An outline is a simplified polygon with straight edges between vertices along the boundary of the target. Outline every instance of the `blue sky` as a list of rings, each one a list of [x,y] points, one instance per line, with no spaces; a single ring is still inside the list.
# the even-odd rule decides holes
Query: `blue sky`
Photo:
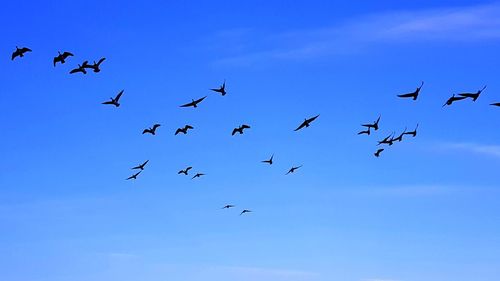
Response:
[[[500,2],[444,1],[372,1],[361,4],[338,1],[194,1],[178,3],[151,0],[133,4],[110,1],[73,1],[69,3],[24,1],[5,3],[0,13],[1,38],[0,129],[3,133],[0,142],[0,279],[13,281],[158,280],[365,281],[390,281],[497,280],[500,273],[500,244],[498,168],[500,156],[499,110],[487,104],[500,101],[498,74],[500,38]],[[418,135],[386,149],[378,159],[373,156],[376,140],[420,123]],[[85,60],[95,60],[106,57],[100,74],[68,75],[70,69]],[[489,86],[475,103],[467,99],[446,108],[440,107],[452,93],[477,90]],[[381,114],[380,130],[371,136],[357,136],[361,124],[375,120]],[[175,173],[189,164],[207,176],[193,181]],[[395,95],[413,90],[425,80],[419,101],[399,100]],[[151,160],[136,182],[126,181],[132,166]],[[65,65],[51,66],[57,50],[75,53]],[[99,104],[123,89],[124,94],[118,109]],[[10,55],[16,46],[29,46],[33,52],[11,62]],[[292,131],[304,118],[322,114],[312,126],[299,132]],[[208,98],[196,110],[177,106],[207,94]],[[242,136],[230,137],[231,129],[244,123],[253,126]],[[220,84],[226,78],[228,95],[223,97],[207,90]],[[185,136],[174,136],[175,129],[189,123],[196,128]],[[141,135],[142,129],[161,122],[157,136]],[[304,165],[295,175],[283,176],[292,165]],[[276,163],[269,167],[259,163],[274,153]],[[249,215],[237,216],[244,207],[255,211]],[[219,210],[224,204],[236,204],[235,210]]]

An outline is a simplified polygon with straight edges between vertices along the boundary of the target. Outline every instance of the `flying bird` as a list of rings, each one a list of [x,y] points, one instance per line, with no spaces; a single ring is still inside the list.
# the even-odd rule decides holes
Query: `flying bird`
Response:
[[[401,142],[403,140],[403,136],[406,132],[406,127],[405,129],[398,137],[394,138],[394,137],[390,139],[394,142],[396,141]]]
[[[106,58],[101,58],[96,64],[95,60],[92,65],[88,65],[87,68],[89,68],[93,69],[94,72],[97,73],[101,71],[100,69],[100,65],[105,59]]]
[[[394,141],[393,140],[394,133],[390,135],[384,138],[384,139],[380,141],[379,140],[377,145],[384,144],[392,145]]]
[[[158,124],[154,124],[153,127],[148,128],[143,130],[142,134],[149,133],[153,135],[157,134],[156,133],[156,129],[162,125]]]
[[[485,90],[487,86],[486,85],[480,90],[479,90],[475,93],[460,93],[459,95],[466,98],[470,98],[474,101],[476,101],[480,94]]]
[[[192,102],[179,106],[181,107],[192,107],[196,108],[200,102],[201,102],[208,96],[206,96],[201,98],[197,100],[194,100],[193,98]]]
[[[496,102],[498,103],[493,103],[489,105],[496,106],[500,107],[500,102]]]
[[[370,135],[371,132],[370,131],[371,128],[369,126],[367,130],[358,132],[358,136],[359,135],[365,134]]]
[[[138,175],[143,171],[139,171],[138,173],[134,174],[126,179],[127,180],[131,180],[132,179],[136,180]]]
[[[302,167],[302,165],[294,167],[293,167],[284,175],[287,175],[291,173],[293,173],[298,169]]]
[[[85,68],[88,68],[88,61],[85,61],[81,64],[83,65],[78,64],[78,68],[76,68],[70,71],[69,73],[72,74],[76,73],[81,72],[84,74],[87,74],[87,72]]]
[[[119,107],[120,105],[119,100],[121,97],[124,91],[125,90],[121,90],[117,95],[115,98],[111,97],[110,96],[110,101],[103,102],[102,104],[109,105],[114,105],[115,107]]]
[[[226,205],[220,209],[227,209],[235,207],[235,205],[227,204],[229,205]]]
[[[217,92],[221,94],[222,96],[226,95],[225,84],[225,79],[223,83],[219,88],[217,88],[209,89],[215,92]]]
[[[319,117],[319,114],[315,116],[308,119],[306,119],[301,123],[299,127],[298,127],[293,131],[297,131],[305,127],[309,127],[312,122],[317,118]]]
[[[239,126],[238,128],[234,128],[232,132],[233,137],[238,131],[239,134],[243,134],[244,129],[248,129],[251,127],[248,125],[242,124],[244,125]]]
[[[132,168],[130,169],[140,169],[141,171],[145,169],[144,168],[149,161],[150,160],[146,160],[145,162],[139,165]]]
[[[269,160],[264,160],[260,162],[264,163],[267,163],[271,165],[273,164],[273,161],[274,153],[270,158]]]
[[[375,130],[378,130],[379,128],[379,124],[378,126],[381,116],[379,115],[378,119],[372,124],[364,124],[361,126],[366,127],[369,129],[372,128]]]
[[[205,175],[206,174],[200,173],[198,173],[191,178],[193,179],[198,178]]]
[[[253,211],[246,209],[245,209],[240,213],[240,216],[246,213],[249,213]]]
[[[59,63],[63,64],[65,63],[67,58],[71,56],[73,56],[73,54],[69,52],[65,52],[61,54],[58,50],[58,56],[54,57],[53,62],[54,67],[55,67],[57,62],[61,62]]]
[[[12,53],[11,60],[13,60],[17,57],[24,57],[24,54],[27,52],[32,52],[32,50],[26,47],[18,48],[16,45],[16,50]]]
[[[194,129],[193,127],[189,125],[186,125],[182,128],[178,128],[175,133],[175,135],[179,134],[180,133],[187,134],[187,131],[190,129]]]
[[[405,132],[402,134],[407,135],[413,135],[411,136],[416,137],[417,133],[417,130],[419,125],[418,123],[413,131]]]
[[[416,100],[418,97],[419,93],[421,89],[424,84],[424,82],[422,81],[420,86],[416,88],[417,89],[413,92],[404,94],[397,95],[398,97],[403,98],[413,98],[411,99]]]
[[[192,167],[190,166],[186,168],[183,170],[181,170],[177,173],[180,174],[185,174],[187,176],[190,169],[191,171]]]
[[[385,150],[382,148],[380,149],[378,149],[374,154],[375,157],[379,157],[381,152]]]
[[[446,106],[447,104],[448,106],[452,105],[453,102],[462,100],[466,98],[465,96],[456,97],[453,93],[453,96],[449,98],[446,102],[442,107]]]

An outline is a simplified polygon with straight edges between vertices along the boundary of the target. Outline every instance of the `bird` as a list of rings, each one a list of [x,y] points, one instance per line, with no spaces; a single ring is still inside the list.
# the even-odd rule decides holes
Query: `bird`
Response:
[[[96,64],[95,60],[92,65],[89,65],[85,68],[89,68],[93,69],[94,72],[97,73],[101,71],[100,69],[100,65],[105,59],[104,57],[100,59]]]
[[[120,105],[119,100],[121,97],[124,91],[125,90],[121,90],[116,96],[115,98],[111,97],[110,96],[110,101],[103,102],[102,104],[109,105],[114,105],[115,107],[119,107]]]
[[[153,135],[157,134],[156,133],[156,129],[162,125],[158,124],[154,124],[153,127],[148,128],[143,130],[142,134],[149,133]]]
[[[308,119],[306,119],[301,123],[299,127],[298,127],[293,131],[297,131],[305,127],[309,127],[312,122],[321,115],[319,115],[319,114],[315,116]]]
[[[411,136],[416,137],[417,133],[417,130],[419,125],[418,122],[414,130],[412,131],[402,133],[405,135],[413,135]]]
[[[240,216],[246,213],[249,213],[253,211],[246,209],[245,209],[240,213]]]
[[[251,127],[248,125],[242,124],[244,125],[242,125],[238,127],[233,129],[232,133],[233,137],[238,131],[239,134],[243,134],[244,129],[248,129]]]
[[[493,103],[489,105],[496,106],[500,107],[500,102],[496,102],[498,103]]]
[[[138,173],[134,174],[126,179],[127,180],[131,180],[132,179],[136,180],[138,175],[143,171],[139,171]]]
[[[215,92],[216,92],[220,93],[223,97],[224,96],[226,95],[225,86],[225,79],[223,83],[219,88],[215,88],[209,89]]]
[[[403,140],[403,136],[406,132],[406,127],[405,129],[398,137],[394,138],[394,137],[390,139],[394,142],[395,141],[401,142]]]
[[[293,173],[298,169],[302,167],[302,165],[294,167],[293,167],[284,175],[287,175],[291,173]]]
[[[453,102],[465,99],[466,97],[464,96],[456,97],[454,93],[452,96],[453,97],[450,97],[442,107],[446,106],[447,105],[452,105]]]
[[[200,173],[198,173],[191,178],[193,179],[198,178],[205,175],[206,174]]]
[[[83,65],[78,64],[78,68],[76,68],[70,71],[69,73],[72,74],[79,72],[82,72],[83,74],[87,74],[87,72],[85,68],[88,68],[88,61],[85,61],[81,64]]]
[[[270,158],[269,160],[264,160],[260,162],[264,163],[267,163],[271,165],[273,164],[273,161],[274,153]]]
[[[416,100],[418,97],[419,93],[421,89],[424,84],[424,82],[422,81],[420,86],[416,88],[417,89],[413,92],[404,94],[397,95],[398,97],[403,98],[413,98],[411,99]]]
[[[132,168],[130,169],[140,169],[141,171],[144,170],[145,165],[150,161],[148,160],[145,161],[145,162],[139,165]]]
[[[227,209],[235,207],[235,205],[227,204],[229,205],[226,205],[220,209]]]
[[[370,128],[368,129],[373,128],[374,130],[378,130],[379,128],[379,124],[378,126],[381,116],[379,115],[378,119],[372,124],[364,124],[361,126],[365,127]]]
[[[54,57],[53,62],[54,67],[55,67],[57,62],[61,62],[59,63],[63,64],[65,63],[67,58],[71,56],[73,56],[73,54],[69,52],[65,52],[61,54],[58,50],[58,56]]]
[[[379,157],[381,152],[385,150],[382,148],[380,149],[378,149],[374,154],[375,157]]]
[[[358,132],[358,136],[359,135],[365,134],[370,135],[370,129],[371,129],[369,126],[367,130]]]
[[[189,125],[186,125],[182,128],[178,128],[175,133],[175,135],[179,134],[180,133],[187,134],[188,129],[194,129],[193,127]]]
[[[459,95],[466,98],[470,98],[474,101],[476,101],[480,94],[485,90],[487,86],[486,85],[480,90],[479,90],[475,93],[459,93]]]
[[[192,102],[179,106],[181,107],[192,107],[196,108],[200,102],[201,102],[208,96],[205,96],[201,98],[196,100],[192,99]]]
[[[388,136],[383,139],[384,140],[378,141],[378,144],[376,145],[385,144],[392,145],[393,143],[393,138],[392,138],[394,134],[392,134]]]
[[[13,60],[17,57],[24,57],[24,54],[27,52],[32,52],[32,50],[26,47],[18,48],[16,45],[16,50],[12,53],[11,60]]]
[[[187,176],[190,169],[191,171],[192,167],[190,166],[186,168],[183,170],[181,170],[177,173],[180,174],[185,174]]]

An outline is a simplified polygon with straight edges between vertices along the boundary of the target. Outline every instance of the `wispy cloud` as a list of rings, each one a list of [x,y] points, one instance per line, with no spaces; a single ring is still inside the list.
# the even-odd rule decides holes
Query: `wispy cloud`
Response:
[[[473,143],[442,143],[437,146],[442,149],[455,150],[460,150],[468,152],[476,153],[490,156],[500,158],[500,145],[493,145]]]
[[[312,58],[336,54],[359,51],[366,47],[376,44],[415,42],[433,42],[469,42],[474,43],[478,40],[500,40],[500,3],[493,4],[462,7],[456,7],[411,11],[395,11],[359,17],[333,26],[314,29],[288,31],[277,34],[259,33],[253,30],[247,34],[251,39],[244,40],[251,43],[245,52],[220,59],[217,63],[244,64],[252,63],[261,60],[296,60]],[[243,34],[238,33],[238,38],[242,38]],[[238,50],[245,49],[239,44]]]

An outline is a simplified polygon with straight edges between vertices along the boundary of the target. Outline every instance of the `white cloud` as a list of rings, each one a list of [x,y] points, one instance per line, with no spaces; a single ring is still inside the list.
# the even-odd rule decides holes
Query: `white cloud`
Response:
[[[290,31],[278,34],[259,34],[253,30],[246,35],[252,38],[245,41],[253,43],[248,48],[254,49],[219,60],[218,63],[228,64],[246,64],[261,60],[275,59],[273,60],[305,59],[335,54],[359,51],[365,47],[380,43],[429,42],[469,42],[474,44],[481,40],[495,40],[500,39],[500,4],[494,4],[463,7],[456,7],[411,11],[395,11],[361,17],[326,28]],[[244,36],[238,32],[239,37]]]

